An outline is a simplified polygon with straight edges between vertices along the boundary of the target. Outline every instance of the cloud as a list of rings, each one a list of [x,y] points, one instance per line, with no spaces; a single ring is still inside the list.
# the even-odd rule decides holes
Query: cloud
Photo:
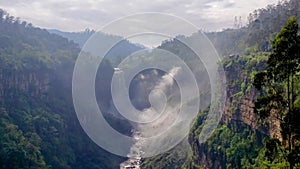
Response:
[[[234,16],[242,16],[245,22],[249,13],[258,8],[261,8],[271,4],[277,3],[277,0],[255,0],[251,1],[247,0],[194,0],[190,1],[180,0],[153,0],[149,1],[133,0],[125,0],[121,1],[115,0],[45,0],[41,1],[37,0],[30,0],[26,1],[22,0],[5,0],[0,2],[0,7],[8,11],[12,15],[20,17],[22,19],[32,23],[37,26],[48,28],[56,28],[68,31],[76,31],[83,30],[88,27],[95,29],[100,28],[111,21],[130,14],[144,12],[162,12],[176,15],[186,19],[198,26],[199,28],[207,30],[219,30],[230,27],[233,25]]]

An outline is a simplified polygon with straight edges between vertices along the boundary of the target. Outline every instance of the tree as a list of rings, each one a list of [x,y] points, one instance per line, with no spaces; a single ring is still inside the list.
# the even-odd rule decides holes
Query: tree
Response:
[[[261,90],[263,95],[259,97],[255,103],[255,110],[261,117],[265,118],[270,116],[272,112],[276,112],[276,116],[281,124],[281,133],[283,141],[286,142],[288,152],[292,153],[299,135],[298,130],[300,124],[298,120],[300,109],[295,106],[295,100],[296,96],[294,85],[296,79],[296,74],[299,70],[300,53],[299,49],[300,37],[298,34],[298,23],[296,17],[291,17],[286,24],[277,35],[272,44],[273,52],[269,56],[267,63],[268,66],[266,71],[257,73],[254,79],[254,86],[259,90]]]
[[[23,133],[18,127],[18,126],[12,123],[8,114],[5,109],[0,109],[0,133],[2,133],[0,140],[0,167],[3,169],[15,169],[19,168],[26,169],[35,169],[48,168],[41,153],[39,145],[40,143],[40,138],[37,134],[33,133],[29,133],[25,134],[30,138],[25,137]]]

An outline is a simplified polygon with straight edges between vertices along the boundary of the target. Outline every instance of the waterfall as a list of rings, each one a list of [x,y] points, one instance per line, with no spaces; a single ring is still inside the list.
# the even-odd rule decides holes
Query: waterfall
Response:
[[[143,144],[143,139],[141,137],[139,132],[135,131],[133,133],[133,137],[135,141],[135,142],[130,149],[130,151],[127,156],[128,158],[128,160],[120,164],[120,169],[140,169],[141,162],[141,158],[142,154],[143,153],[141,149],[141,145]]]

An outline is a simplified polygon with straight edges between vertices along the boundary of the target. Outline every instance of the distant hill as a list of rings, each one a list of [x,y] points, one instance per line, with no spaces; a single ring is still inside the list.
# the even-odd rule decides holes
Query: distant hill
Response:
[[[98,39],[101,41],[99,43],[100,46],[94,46],[94,48],[99,48],[101,49],[101,45],[105,45],[112,44],[116,42],[120,42],[114,46],[105,57],[108,58],[113,65],[117,65],[119,61],[126,57],[132,53],[141,49],[146,48],[142,45],[138,44],[134,44],[127,40],[122,38],[122,37],[114,35],[109,35],[101,32],[97,32]],[[80,48],[82,48],[86,42],[92,35],[96,33],[94,30],[85,29],[87,30],[80,32],[65,32],[53,29],[47,31],[53,34],[59,35],[66,38],[72,42],[78,44]],[[98,44],[92,44],[94,45],[98,45]]]
[[[56,34],[66,38],[73,42],[78,44],[81,49],[86,42],[95,32],[96,31],[87,29],[85,31],[75,32],[66,32],[55,29],[48,29],[48,33],[49,32],[53,34]],[[108,35],[103,33],[99,33],[106,39],[121,40],[122,38],[123,37]]]

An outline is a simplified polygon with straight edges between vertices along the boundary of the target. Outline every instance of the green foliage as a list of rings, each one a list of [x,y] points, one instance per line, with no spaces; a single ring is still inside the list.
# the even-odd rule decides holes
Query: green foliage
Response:
[[[265,52],[272,52],[272,43],[270,43],[270,40],[274,39],[277,32],[279,32],[286,22],[291,16],[297,16],[298,19],[300,19],[300,0],[284,0],[277,3],[279,4],[269,5],[266,8],[258,9],[249,14],[248,19],[248,24],[243,27],[239,29],[227,29],[220,32],[213,32],[207,33],[208,38],[211,40],[218,52],[222,56],[228,56],[234,54],[242,54],[249,55],[250,53]]]
[[[245,126],[242,122],[229,121],[223,122],[227,125],[219,126],[212,137],[205,143],[201,145],[197,142],[197,136],[200,132],[202,127],[202,123],[200,119],[196,119],[190,134],[189,139],[192,149],[184,168],[196,168],[200,164],[205,165],[210,168],[282,168],[299,168],[298,160],[299,158],[298,146],[296,146],[299,142],[299,109],[300,105],[299,92],[298,66],[294,65],[298,62],[299,54],[299,39],[297,34],[298,28],[296,18],[292,17],[285,27],[287,19],[294,15],[299,18],[300,1],[296,0],[282,1],[277,5],[269,6],[265,9],[260,9],[255,11],[249,15],[249,24],[245,28],[234,30],[226,30],[216,33],[208,33],[208,37],[210,38],[220,54],[228,57],[222,61],[222,64],[227,78],[231,112],[233,114],[240,111],[238,107],[240,103],[241,98],[248,94],[256,96],[253,87],[257,87],[260,97],[255,104],[256,110],[260,116],[266,118],[270,116],[271,110],[276,110],[279,115],[274,117],[285,121],[282,131],[286,136],[290,135],[284,131],[292,131],[293,138],[296,144],[290,151],[286,151],[286,145],[275,139],[268,139],[268,136],[261,135],[261,131],[254,131],[250,128]],[[289,98],[293,104],[291,113],[286,113],[285,107],[288,105],[287,98]],[[288,96],[284,93],[287,89],[288,83],[295,93]],[[267,71],[270,65],[274,65],[274,72]],[[292,79],[289,73],[297,74]],[[290,77],[290,82],[286,82],[285,77]],[[283,31],[276,36],[276,32],[282,30]],[[274,43],[270,43],[270,39],[274,40]],[[277,77],[270,81],[270,77]],[[278,52],[277,48],[284,53]],[[258,120],[264,122],[263,118]],[[269,52],[274,52],[271,56]],[[200,112],[200,117],[204,114]],[[284,63],[287,60],[291,61]]]
[[[18,168],[31,169],[47,168],[46,163],[42,154],[41,155],[40,146],[41,138],[35,133],[28,132],[24,134],[18,127],[18,126],[12,123],[8,114],[4,108],[2,108],[1,111],[0,128],[0,132],[4,134],[0,137],[0,164],[1,168],[6,169],[16,169]]]
[[[200,165],[196,163],[202,160],[200,158],[206,158],[201,155],[209,156],[212,163],[210,167],[215,168],[215,167],[228,168],[252,168],[255,164],[254,159],[258,156],[259,152],[262,147],[262,139],[264,136],[248,128],[241,128],[237,131],[232,128],[233,127],[223,125],[219,126],[215,131],[212,137],[206,142],[200,145],[198,142],[199,132],[196,131],[201,130],[203,123],[203,116],[205,116],[205,112],[201,112],[195,121],[189,139],[193,150],[190,154],[183,168],[196,168]]]
[[[208,110],[200,112],[193,125],[188,139],[192,149],[187,157],[183,155],[182,146],[163,154],[144,161],[145,168],[180,168],[184,161],[182,168],[201,168],[201,159],[207,157],[211,159],[207,163],[213,168],[285,168],[292,166],[299,169],[299,149],[298,145],[300,129],[299,120],[300,101],[299,97],[300,85],[298,68],[299,58],[299,37],[296,29],[298,28],[296,18],[292,18],[275,38],[275,32],[279,31],[289,17],[294,15],[299,17],[300,0],[281,1],[278,6],[269,6],[265,9],[255,10],[249,17],[249,24],[245,27],[237,30],[231,29],[207,34],[221,55],[234,57],[224,59],[222,63],[228,79],[232,114],[238,114],[240,101],[248,94],[253,94],[253,86],[258,87],[261,96],[255,106],[258,113],[263,117],[269,117],[271,110],[277,110],[279,114],[278,118],[282,120],[282,134],[284,139],[288,138],[295,141],[289,151],[284,150],[285,146],[276,139],[266,140],[264,149],[263,141],[266,136],[239,122],[230,122],[226,125],[221,124],[206,143],[201,144],[197,141]],[[34,27],[30,24],[20,21],[0,9],[0,76],[1,80],[0,99],[1,110],[0,115],[0,165],[2,169],[9,168],[75,168],[118,168],[118,164],[124,159],[112,155],[102,150],[89,140],[80,127],[72,106],[70,82],[72,69],[79,50],[77,45],[57,35],[51,34],[44,30]],[[166,49],[182,57],[188,65],[192,67],[194,73],[202,73],[204,67],[189,57],[196,57],[188,49],[176,40],[170,40],[162,44],[159,48]],[[123,132],[128,133],[129,125],[110,116],[106,116],[107,120]],[[103,105],[106,109],[110,103],[110,96],[104,88],[98,90],[105,94],[105,98],[96,98],[103,101]],[[98,77],[96,83],[105,86],[109,84],[110,76]],[[90,36],[91,32],[87,30],[80,40],[82,45],[84,40]],[[105,68],[110,75],[113,69],[109,63],[105,63]],[[291,95],[284,94],[289,85],[291,89]],[[290,110],[286,112],[286,105],[292,105]],[[114,63],[119,62],[120,57],[116,56]],[[274,52],[268,58],[266,52]],[[268,64],[270,71],[265,71]],[[274,39],[273,44],[270,43],[270,39]],[[196,33],[191,38],[197,37]]]
[[[152,157],[143,159],[142,163],[141,168],[154,169],[160,168],[169,169],[178,169],[182,168],[182,166],[186,159],[188,154],[189,146],[186,139],[184,139],[181,143],[174,148],[162,154]]]
[[[62,37],[34,27],[11,16],[4,11],[0,9],[0,100],[0,169],[38,169],[42,168],[65,169],[72,168],[76,169],[89,168],[119,168],[119,164],[126,159],[115,156],[103,150],[91,141],[81,128],[78,121],[72,105],[71,88],[71,82],[73,67],[77,56],[80,50],[77,45]],[[122,129],[127,133],[129,128],[128,124],[124,124]],[[113,124],[120,124],[114,118],[110,118],[109,121]],[[108,62],[106,69],[112,69]]]
[[[262,165],[261,169],[287,169],[291,166],[286,162],[285,162],[273,164],[268,161],[263,161],[263,167]]]
[[[295,105],[295,96],[300,94],[295,92],[294,85],[295,81],[297,81],[296,75],[299,70],[300,54],[299,48],[300,42],[300,37],[298,33],[298,23],[296,17],[291,17],[286,24],[277,35],[273,42],[273,52],[269,55],[267,63],[268,66],[266,71],[259,72],[255,75],[254,82],[254,86],[259,90],[263,91],[255,103],[255,110],[263,119],[270,117],[273,112],[280,122],[281,132],[283,143],[287,145],[285,152],[283,154],[287,153],[289,157],[284,159],[289,162],[291,169],[298,163],[300,163],[296,149],[298,145],[299,137],[299,110]],[[271,156],[277,151],[279,141],[272,140],[266,144],[266,154],[265,154],[269,161],[274,162],[276,158]]]
[[[245,92],[246,90],[246,84],[247,83],[243,82],[241,84],[241,91]]]
[[[273,42],[273,51],[269,57],[268,62],[268,71],[272,77],[273,78],[280,81],[285,80],[289,77],[295,74],[299,65],[298,65],[300,57],[299,47],[300,39],[299,35],[297,34],[298,32],[298,23],[296,17],[291,17],[286,24],[277,35],[274,41]]]

